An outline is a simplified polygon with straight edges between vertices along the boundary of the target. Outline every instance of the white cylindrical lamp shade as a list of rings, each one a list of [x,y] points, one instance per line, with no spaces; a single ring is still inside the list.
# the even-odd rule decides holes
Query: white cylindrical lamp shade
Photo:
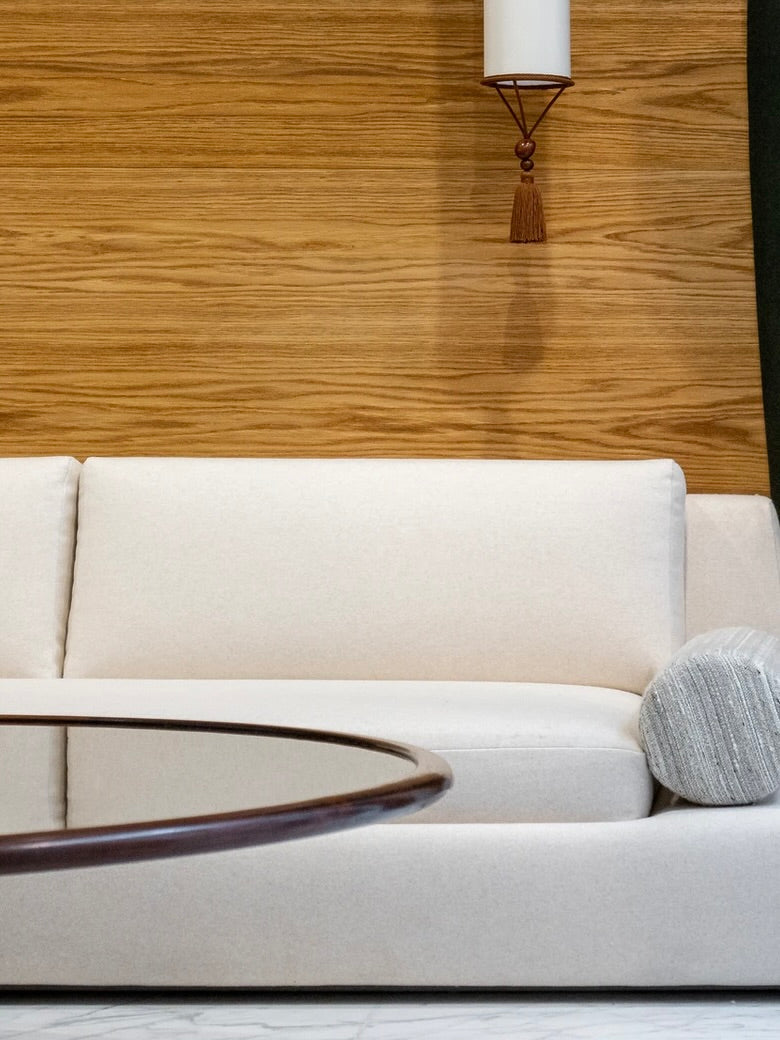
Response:
[[[516,75],[534,75],[571,78],[570,37],[570,0],[484,0],[484,77],[507,77],[507,83]]]

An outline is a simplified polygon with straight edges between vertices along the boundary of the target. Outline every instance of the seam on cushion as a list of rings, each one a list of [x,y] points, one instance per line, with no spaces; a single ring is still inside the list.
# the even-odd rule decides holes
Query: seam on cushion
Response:
[[[78,495],[78,486],[79,464],[75,459],[69,458],[66,464],[59,492],[59,502],[58,519],[60,527],[60,537],[55,560],[55,581],[62,580],[64,592],[61,599],[57,600],[54,606],[57,637],[61,637],[58,659],[55,665],[56,677],[61,678],[64,673],[65,651],[72,593],[72,579],[75,550],[75,532],[68,553],[67,542],[71,539],[65,529],[67,508],[69,499],[68,495],[69,479],[76,466],[76,485],[74,495]],[[61,622],[57,616],[59,609],[63,609],[63,616]],[[77,517],[74,504],[73,524],[75,524]]]
[[[61,678],[65,655],[59,656],[57,645],[62,634],[64,648],[64,634],[59,616],[61,602],[59,598],[58,578],[64,555],[64,522],[67,481],[67,466],[65,470],[54,490],[54,500],[53,521],[55,525],[54,542],[54,549],[52,561],[52,569],[49,579],[52,598],[50,602],[51,612],[50,619],[53,644],[52,648],[52,657],[46,665],[45,677]]]
[[[84,464],[76,463],[80,466],[75,497],[75,519],[70,581],[70,596],[64,644],[64,649],[62,669],[62,678],[66,677],[66,671],[68,659],[68,645],[71,628],[71,622],[76,584],[77,559],[79,543],[79,530],[84,490],[82,484]]]

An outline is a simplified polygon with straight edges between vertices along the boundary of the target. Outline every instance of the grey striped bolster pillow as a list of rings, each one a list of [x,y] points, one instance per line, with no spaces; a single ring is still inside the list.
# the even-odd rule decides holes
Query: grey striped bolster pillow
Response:
[[[646,688],[640,710],[639,729],[651,773],[671,791],[692,802],[712,806],[748,804],[763,798],[780,788],[780,638],[748,628],[718,629],[691,639]]]

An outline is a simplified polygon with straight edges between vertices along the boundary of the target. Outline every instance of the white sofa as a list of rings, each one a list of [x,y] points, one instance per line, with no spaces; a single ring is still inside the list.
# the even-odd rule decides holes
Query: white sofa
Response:
[[[772,986],[780,984],[780,800],[718,810],[670,802],[655,788],[636,734],[641,691],[689,636],[720,626],[747,625],[780,634],[780,534],[772,502],[760,496],[690,495],[674,462],[544,462],[464,460],[279,460],[49,458],[0,460],[0,713],[94,714],[250,721],[343,730],[415,743],[441,753],[454,768],[455,785],[438,804],[399,822],[256,849],[118,866],[0,877],[0,985],[15,986],[421,987]],[[104,777],[92,777],[77,738],[64,745],[45,730],[0,733],[1,824],[53,827],[89,811],[89,800],[111,797]],[[19,788],[19,762],[42,778],[38,796]]]

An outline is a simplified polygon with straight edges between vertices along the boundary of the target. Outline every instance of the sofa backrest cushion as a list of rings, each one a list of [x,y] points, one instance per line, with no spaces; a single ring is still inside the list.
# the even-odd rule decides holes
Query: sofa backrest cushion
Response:
[[[761,496],[714,494],[710,495],[689,495],[687,501],[687,601],[687,638],[716,629],[738,626],[746,626],[780,635],[780,528],[777,513],[771,499]]]
[[[65,675],[81,677],[204,677],[523,680],[609,686],[639,691],[684,639],[684,478],[672,461],[570,462],[456,460],[100,459],[86,461],[81,483],[78,541]]]
[[[0,676],[11,678],[55,678],[62,674],[75,536],[77,486],[80,466],[74,459],[62,457],[0,459]]]

